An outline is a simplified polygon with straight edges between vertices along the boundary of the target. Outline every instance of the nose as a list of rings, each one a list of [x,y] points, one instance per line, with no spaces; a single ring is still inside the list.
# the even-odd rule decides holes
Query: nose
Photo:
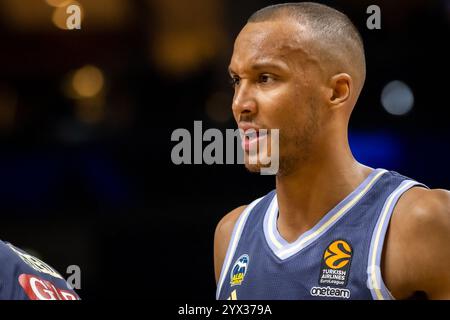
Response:
[[[256,113],[257,109],[257,106],[252,87],[245,81],[241,79],[241,84],[237,87],[233,98],[232,109],[235,116],[238,116],[242,114],[249,114]]]

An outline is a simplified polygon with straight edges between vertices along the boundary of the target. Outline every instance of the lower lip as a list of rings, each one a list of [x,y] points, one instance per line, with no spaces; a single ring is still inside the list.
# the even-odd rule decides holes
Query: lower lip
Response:
[[[255,138],[250,139],[246,137],[243,138],[242,143],[242,147],[245,152],[249,152],[250,148],[256,148],[253,150],[257,150],[255,144],[259,142],[258,141],[267,137],[266,133],[265,135],[261,135]]]

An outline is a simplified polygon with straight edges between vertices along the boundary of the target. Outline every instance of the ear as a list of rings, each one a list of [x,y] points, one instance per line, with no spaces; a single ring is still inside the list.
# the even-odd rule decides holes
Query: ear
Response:
[[[351,95],[352,83],[352,79],[350,75],[346,73],[341,73],[333,76],[330,80],[330,85],[329,87],[331,92],[331,96],[329,98],[329,103],[334,106],[340,105],[345,102],[349,99]]]

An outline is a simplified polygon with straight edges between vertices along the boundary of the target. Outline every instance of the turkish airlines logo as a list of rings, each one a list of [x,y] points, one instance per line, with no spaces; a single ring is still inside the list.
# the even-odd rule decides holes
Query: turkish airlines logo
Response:
[[[321,285],[330,285],[334,287],[346,287],[349,276],[351,259],[352,260],[353,250],[349,242],[341,239],[334,241],[325,249],[322,260],[319,283]],[[310,293],[314,295],[313,291]],[[321,292],[324,294],[329,294]]]
[[[52,282],[42,279],[33,275],[27,274],[21,274],[18,279],[20,284],[31,301],[32,300],[79,300],[76,294],[72,291],[60,289],[55,287]]]

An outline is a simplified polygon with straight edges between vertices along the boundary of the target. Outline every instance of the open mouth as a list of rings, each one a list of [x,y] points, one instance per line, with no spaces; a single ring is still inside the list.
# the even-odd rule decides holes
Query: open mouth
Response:
[[[261,130],[249,129],[244,132],[244,133],[242,141],[242,145],[243,149],[247,152],[252,148],[256,151],[258,141],[267,137],[268,131],[269,130],[263,129]]]

